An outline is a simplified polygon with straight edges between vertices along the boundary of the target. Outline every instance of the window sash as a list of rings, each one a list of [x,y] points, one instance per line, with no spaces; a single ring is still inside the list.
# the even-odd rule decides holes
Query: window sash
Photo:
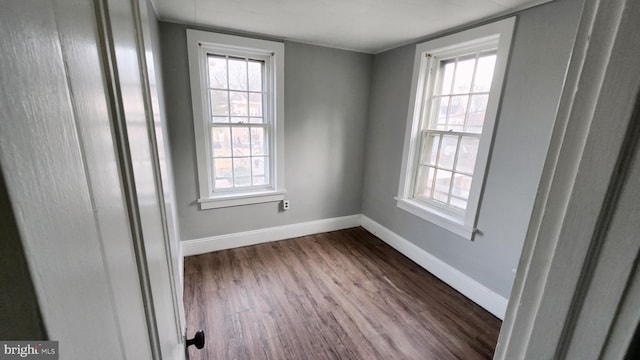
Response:
[[[209,185],[211,195],[236,193],[270,189],[275,187],[274,145],[273,114],[271,101],[272,95],[271,73],[269,67],[271,59],[268,55],[262,57],[235,51],[217,51],[209,49],[205,49],[202,54],[202,59],[204,72],[201,81],[207,102],[204,120],[207,124],[208,133],[206,137],[207,142]],[[232,128],[243,128],[248,128],[250,133],[252,128],[262,128],[264,132],[264,139],[267,143],[268,149],[265,155],[255,155],[251,154],[252,144],[252,136],[249,132],[249,146],[250,152],[248,156],[242,156],[234,155]],[[210,70],[208,62],[211,56],[225,59],[226,63],[225,86],[212,86],[210,80]],[[212,150],[216,143],[212,133],[214,128],[228,128],[230,135],[230,156],[216,156]],[[246,64],[246,88],[234,89],[231,85],[229,60],[243,60]],[[226,114],[214,114],[212,110],[212,98],[211,91],[223,91],[227,93],[227,99]],[[247,114],[232,114],[231,92],[243,93],[247,94]],[[249,62],[261,62],[261,91],[251,90],[249,75]],[[237,185],[236,163],[245,159],[249,159],[249,173],[247,177],[250,185]],[[255,179],[253,165],[253,159],[262,159],[264,163],[264,184],[253,184]],[[262,102],[261,111],[261,116],[252,116],[249,103],[251,94],[260,94]],[[229,159],[231,163],[230,171],[232,176],[219,176],[215,164],[216,159],[220,160]],[[230,179],[231,186],[218,186],[216,181]],[[229,122],[215,121],[213,120],[226,118]],[[262,119],[255,123],[254,119]]]
[[[265,108],[268,101],[268,95],[266,87],[266,61],[257,57],[241,56],[234,56],[217,52],[207,52],[205,55],[205,61],[207,66],[205,66],[206,74],[205,85],[210,105],[213,98],[212,93],[216,92],[221,93],[226,93],[226,114],[211,114],[211,119],[218,118],[227,118],[229,123],[234,118],[246,118],[250,122],[256,122],[251,119],[263,119],[259,122],[269,121],[269,117],[266,114]],[[244,64],[244,87],[232,87],[231,83],[232,73],[230,69],[230,61],[242,61]],[[217,75],[211,75],[211,69],[209,61],[212,58],[224,59],[224,84],[212,84]],[[233,114],[232,93],[246,94],[246,114]],[[250,112],[252,108],[251,103],[252,95],[259,95],[260,99],[260,115],[255,115]],[[256,80],[252,81],[252,72],[249,65],[258,63],[260,73],[258,89],[254,88]]]
[[[420,121],[422,129],[443,130],[459,130],[466,131],[473,127],[476,133],[482,133],[483,126],[490,94],[490,89],[484,88],[488,85],[476,90],[478,78],[478,71],[481,65],[479,60],[488,58],[492,56],[497,57],[497,47],[485,45],[465,52],[451,55],[444,57],[428,55],[423,61],[427,62],[431,70],[425,73],[424,81],[427,87],[422,104],[424,110]],[[459,62],[473,60],[473,70],[464,79],[469,79],[467,91],[457,91],[456,85],[459,78]],[[471,115],[478,113],[474,106],[478,107],[478,103],[482,105],[481,126],[471,124]],[[461,109],[464,117],[460,123],[455,124],[451,122],[453,109]],[[446,68],[448,64],[453,64],[453,70],[447,78]],[[443,124],[442,111],[443,99],[446,104]],[[491,74],[495,73],[495,58]],[[462,106],[453,103],[462,101]]]
[[[460,175],[471,178],[470,182],[468,185],[469,189],[473,182],[473,176],[474,170],[470,171],[461,170],[458,166],[458,162],[460,158],[460,152],[463,139],[476,139],[479,141],[481,134],[476,133],[433,130],[423,130],[421,133],[420,154],[417,160],[417,164],[413,182],[414,183],[412,197],[419,201],[442,208],[449,211],[452,211],[460,215],[466,210],[466,203],[464,208],[457,206],[451,204],[452,200],[465,201],[469,201],[469,194],[466,196],[461,196],[454,193],[454,182],[456,179],[456,175]],[[441,162],[443,147],[443,139],[445,136],[450,137],[455,137],[456,141],[455,150],[451,156],[453,160],[450,166],[443,166]],[[435,198],[437,176],[435,176],[439,171],[451,173],[446,193],[439,192],[447,197],[446,201],[442,201]],[[431,179],[431,184],[426,186],[429,194],[420,193],[418,185],[421,183],[421,175],[425,175],[420,170],[423,169],[434,169],[434,175]],[[429,161],[424,158],[428,145],[428,138],[431,136],[437,136],[438,140],[434,157],[436,161]],[[477,156],[477,148],[474,157]],[[429,176],[427,172],[427,181]]]
[[[476,139],[480,141],[490,90],[475,91],[480,59],[497,54],[496,47],[486,46],[462,53],[455,53],[446,57],[441,57],[429,55],[422,60],[433,70],[424,73],[424,82],[426,86],[422,102],[421,129],[417,134],[419,143],[411,184],[411,198],[430,206],[435,206],[441,210],[461,217],[465,215],[475,171],[462,171],[458,169],[458,160],[460,156],[460,147],[463,139]],[[467,91],[457,91],[456,84],[459,79],[459,62],[473,60],[473,69],[462,81],[468,81]],[[449,156],[452,160],[449,166],[443,166],[440,162],[443,150],[443,140],[445,136],[449,138],[455,137],[455,149]],[[437,136],[438,140],[435,156],[435,163],[425,162],[423,158],[427,150],[429,136]],[[473,111],[474,101],[480,101],[482,122],[480,126],[471,126],[472,115],[479,111]],[[457,106],[462,112],[463,120],[453,124],[454,98],[463,101],[462,106]],[[456,181],[465,183],[466,176],[470,179],[464,188],[466,196],[454,195],[454,185]],[[445,67],[453,62],[453,70],[448,80]],[[442,112],[442,103],[446,103],[444,118]],[[477,158],[478,146],[476,146],[473,158]],[[439,191],[443,185],[446,191]],[[492,72],[496,72],[494,63]],[[484,96],[485,104],[481,103]]]
[[[236,123],[209,123],[209,133],[210,145],[213,149],[217,142],[212,138],[212,129],[228,129],[229,139],[229,156],[211,154],[211,162],[215,162],[216,159],[227,159],[231,161],[231,176],[218,176],[215,165],[211,165],[211,185],[216,193],[228,193],[240,191],[247,191],[271,188],[273,181],[271,171],[273,155],[272,148],[272,128],[271,124],[265,123],[246,123],[240,122]],[[249,159],[250,165],[254,159],[264,159],[266,169],[262,175],[265,179],[265,183],[261,184],[253,185],[253,179],[261,175],[254,176],[253,167],[250,167],[250,171],[249,178],[252,185],[246,186],[236,186],[235,163],[237,159]],[[233,138],[233,128],[245,128],[249,131],[248,142],[249,155],[234,155]],[[255,128],[259,128],[263,130],[263,142],[267,141],[267,146],[263,146],[263,154],[253,154],[254,145],[251,130]],[[232,186],[226,187],[222,187],[216,186],[216,181],[223,179],[230,179]]]

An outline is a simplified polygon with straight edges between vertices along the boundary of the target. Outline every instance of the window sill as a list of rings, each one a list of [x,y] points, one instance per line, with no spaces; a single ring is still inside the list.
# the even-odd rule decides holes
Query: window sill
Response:
[[[468,240],[472,240],[473,236],[477,229],[464,224],[464,220],[455,216],[434,208],[428,207],[414,200],[396,198],[398,207],[412,214],[430,222],[438,226],[454,233]]]
[[[284,199],[286,192],[285,190],[269,190],[267,191],[263,191],[237,194],[239,193],[212,196],[212,197],[204,199],[197,199],[201,210],[238,206],[280,201]]]

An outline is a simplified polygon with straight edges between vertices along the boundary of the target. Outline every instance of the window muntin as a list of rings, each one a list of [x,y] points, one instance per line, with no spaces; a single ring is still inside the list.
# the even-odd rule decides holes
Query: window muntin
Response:
[[[413,198],[462,215],[466,209],[470,193],[480,137],[482,131],[496,60],[495,48],[445,59],[434,59],[435,79],[425,101],[428,105],[422,119],[423,128],[421,132],[420,155],[417,159],[417,167]]]

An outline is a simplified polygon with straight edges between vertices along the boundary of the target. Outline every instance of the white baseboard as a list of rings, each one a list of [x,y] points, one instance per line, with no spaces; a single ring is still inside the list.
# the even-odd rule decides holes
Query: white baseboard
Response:
[[[361,226],[416,263],[491,313],[503,321],[507,306],[508,300],[451,266],[422,249],[373,220],[363,215],[362,218]]]
[[[371,219],[363,215],[347,216],[255,230],[183,241],[181,243],[181,251],[183,256],[189,256],[222,250],[293,238],[308,235],[361,226],[416,263],[500,319],[504,319],[508,300],[451,266]]]
[[[358,214],[349,216],[319,220],[307,222],[242,232],[189,240],[185,240],[181,242],[182,256],[191,256],[216,251],[258,244],[326,232],[350,228],[360,226],[362,216]]]

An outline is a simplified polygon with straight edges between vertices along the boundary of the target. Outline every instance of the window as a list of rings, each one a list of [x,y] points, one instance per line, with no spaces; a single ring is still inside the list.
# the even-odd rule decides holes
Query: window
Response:
[[[193,30],[187,30],[187,35],[199,187],[199,202],[202,209],[216,208],[282,200],[285,194],[283,179],[283,127],[284,45],[281,43]]]
[[[471,240],[475,231],[476,217],[488,159],[511,39],[515,19],[511,18],[417,45],[414,66],[414,73],[399,192],[397,199],[399,207]]]

